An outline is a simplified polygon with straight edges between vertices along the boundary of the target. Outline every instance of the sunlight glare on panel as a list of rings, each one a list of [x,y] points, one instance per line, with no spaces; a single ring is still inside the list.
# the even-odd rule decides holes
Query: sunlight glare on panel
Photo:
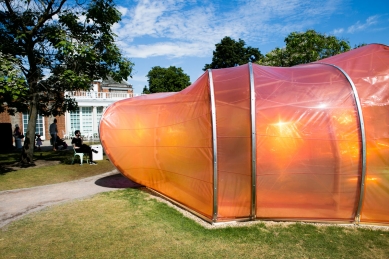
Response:
[[[379,178],[375,177],[367,177],[366,176],[365,181],[370,182],[378,182],[379,180]],[[354,178],[350,178],[349,181],[358,181],[358,178],[356,177],[352,177]]]

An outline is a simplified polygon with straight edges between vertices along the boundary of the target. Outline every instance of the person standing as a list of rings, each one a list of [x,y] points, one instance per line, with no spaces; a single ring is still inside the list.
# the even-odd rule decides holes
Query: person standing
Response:
[[[21,134],[20,128],[18,124],[15,124],[15,128],[13,133],[14,137],[18,137],[18,139]]]
[[[81,137],[81,133],[80,130],[76,130],[75,133],[75,137],[73,138],[71,144],[72,142],[73,147],[77,153],[88,153],[89,158],[90,160],[89,164],[92,165],[96,165],[97,163],[92,160],[92,152],[97,153],[98,153],[97,151],[93,149],[89,146],[85,144],[83,144],[83,141]]]
[[[41,136],[38,134],[36,134],[36,144],[38,151],[41,151],[41,148],[40,147],[42,144]]]
[[[55,144],[56,144],[56,140],[58,131],[57,126],[57,119],[54,119],[53,123],[51,124],[50,125],[49,130],[51,137],[51,139],[52,143],[51,143],[53,146],[53,151],[56,151]]]
[[[16,123],[15,128],[13,134],[15,141],[15,145],[17,149],[21,149],[22,147],[21,142],[22,136],[19,125],[17,124]]]

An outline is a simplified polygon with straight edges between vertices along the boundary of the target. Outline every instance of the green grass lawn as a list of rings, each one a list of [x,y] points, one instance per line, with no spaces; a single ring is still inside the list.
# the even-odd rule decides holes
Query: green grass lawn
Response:
[[[73,166],[71,163],[74,153],[72,149],[65,151],[59,151],[55,152],[51,151],[41,152],[35,152],[34,155],[36,166],[25,168],[20,168],[17,163],[21,154],[17,152],[3,153],[0,154],[0,191],[38,186],[75,180],[87,177],[102,174],[114,170],[115,168],[105,156],[103,160],[99,160],[97,166],[89,166],[84,160],[84,165],[80,167],[78,155]]]
[[[218,228],[207,228],[184,216],[177,210],[155,199],[143,189],[128,189],[99,194],[87,199],[77,200],[63,204],[49,207],[43,210],[28,215],[0,229],[0,258],[389,258],[389,231],[385,229],[373,229],[357,227],[344,227],[329,225],[318,225],[298,223],[286,224],[270,224],[262,222],[245,226]],[[18,153],[0,154],[0,190],[5,190],[56,183],[78,179],[111,171],[115,168],[106,158],[96,166],[69,164],[73,154],[69,152],[48,152],[36,153],[36,158],[42,166],[23,169],[11,167],[17,161]]]
[[[0,233],[0,258],[389,258],[389,231],[349,227],[325,226],[298,223],[289,225],[260,223],[243,227],[232,227],[209,229],[201,226],[164,203],[158,201],[141,189],[127,189],[97,195],[91,198],[52,207],[30,215],[5,227]]]

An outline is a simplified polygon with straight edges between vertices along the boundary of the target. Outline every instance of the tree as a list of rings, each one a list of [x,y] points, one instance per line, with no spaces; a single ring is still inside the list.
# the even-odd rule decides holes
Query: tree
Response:
[[[319,33],[313,30],[308,30],[304,33],[296,32],[292,32],[286,37],[284,41],[286,44],[285,48],[277,48],[266,54],[264,58],[258,64],[272,66],[279,66],[286,67],[313,62],[350,50],[350,46],[348,42],[337,38],[334,36],[328,36]]]
[[[354,45],[354,49],[355,49],[368,45],[365,43],[361,43],[357,45]]]
[[[22,110],[26,111],[27,107],[23,105],[25,103],[18,101],[26,98],[27,86],[25,79],[19,67],[18,60],[9,55],[0,52],[0,113],[3,112],[8,111],[9,114],[14,115],[15,110]]]
[[[290,63],[290,56],[287,52],[285,48],[278,48],[278,47],[273,50],[267,53],[258,63],[262,65],[269,66],[288,67]]]
[[[26,87],[22,98],[18,98],[18,102],[22,103],[28,108],[29,120],[22,155],[22,163],[33,163],[33,143],[35,135],[36,121],[38,113],[44,116],[58,116],[69,110],[74,110],[77,106],[74,100],[64,95],[64,91],[89,90],[93,79],[105,79],[109,76],[118,82],[131,75],[133,64],[127,59],[122,56],[118,48],[114,43],[115,36],[111,30],[112,25],[120,21],[120,12],[116,9],[112,0],[88,0],[84,1],[56,0],[48,0],[44,1],[36,0],[1,0],[0,5],[0,51],[18,60],[19,70],[22,72]],[[7,87],[5,97],[9,98],[9,90],[13,87]]]
[[[154,66],[147,74],[149,85],[148,89],[145,85],[142,93],[147,93],[170,92],[176,92],[180,91],[184,89],[191,84],[189,76],[183,72],[183,70],[174,66],[171,66],[167,68],[163,68],[159,66]]]
[[[143,92],[141,93],[146,94],[150,94],[149,88],[145,85],[143,89]]]
[[[222,39],[220,43],[215,44],[216,48],[213,52],[212,64],[206,64],[203,69],[204,71],[210,68],[212,69],[217,68],[224,68],[233,67],[245,64],[249,62],[255,62],[259,61],[259,59],[263,57],[258,48],[246,47],[244,46],[246,45],[244,41],[240,39],[238,42],[234,40],[227,36]]]

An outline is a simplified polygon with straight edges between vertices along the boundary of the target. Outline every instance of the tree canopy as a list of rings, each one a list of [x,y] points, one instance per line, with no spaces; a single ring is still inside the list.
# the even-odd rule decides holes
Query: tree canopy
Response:
[[[225,68],[237,66],[245,64],[249,62],[256,62],[260,60],[263,56],[258,49],[259,48],[254,48],[249,46],[245,48],[245,41],[242,40],[236,41],[227,36],[222,39],[220,43],[215,44],[216,48],[213,52],[212,64],[206,64],[203,69],[204,71],[210,68],[212,69],[221,68]]]
[[[180,91],[184,89],[191,84],[189,76],[183,72],[182,68],[178,68],[174,66],[171,66],[167,68],[163,68],[159,66],[154,66],[147,74],[149,85],[148,89],[145,85],[142,93],[147,93],[170,92],[176,92]]]
[[[284,41],[287,45],[283,48],[276,48],[265,55],[258,63],[262,65],[287,67],[316,61],[351,50],[348,42],[337,38],[334,36],[328,36],[317,32],[313,30],[308,30],[305,32],[292,32],[286,37]]]
[[[24,78],[26,87],[19,88],[24,93],[17,97],[9,93],[13,91],[12,86],[8,86],[1,94],[1,100],[7,104],[12,105],[16,97],[20,107],[19,111],[23,111],[22,106],[28,110],[29,118],[25,144],[22,152],[23,162],[32,162],[33,149],[28,146],[34,141],[37,114],[57,116],[76,107],[74,100],[64,95],[64,91],[89,90],[93,79],[105,79],[109,76],[118,82],[131,75],[133,65],[130,60],[123,57],[114,41],[115,36],[110,28],[121,19],[121,15],[112,0],[88,0],[84,1],[56,0],[41,1],[37,0],[1,0],[0,5],[0,50],[15,68],[16,65],[23,76],[17,79]],[[10,80],[10,74],[6,74],[1,80]]]
[[[26,109],[26,107],[18,100],[26,99],[26,96],[28,88],[24,77],[20,69],[19,61],[15,58],[10,55],[0,52],[0,113],[3,112],[8,111],[9,114],[14,115],[15,111]]]

